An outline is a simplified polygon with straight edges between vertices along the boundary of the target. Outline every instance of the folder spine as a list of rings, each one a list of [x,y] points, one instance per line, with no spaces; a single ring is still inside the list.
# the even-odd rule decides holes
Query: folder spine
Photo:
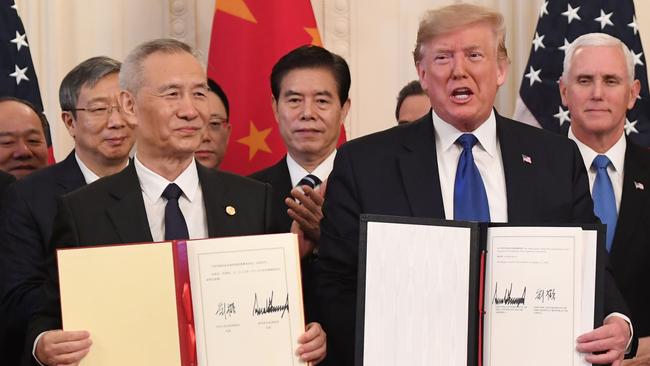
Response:
[[[179,335],[179,344],[182,366],[197,366],[196,343],[196,338],[194,324],[189,273],[187,253],[187,246],[185,241],[175,241],[172,245],[176,297]]]

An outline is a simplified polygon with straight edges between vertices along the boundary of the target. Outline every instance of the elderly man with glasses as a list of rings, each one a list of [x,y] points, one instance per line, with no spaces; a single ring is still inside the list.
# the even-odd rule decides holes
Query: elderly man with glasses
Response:
[[[105,57],[94,57],[82,62],[68,73],[62,81],[59,92],[62,113],[61,117],[75,143],[75,148],[62,162],[34,173],[9,187],[3,207],[2,224],[0,228],[0,271],[4,272],[2,276],[2,309],[5,313],[0,318],[8,320],[3,327],[6,340],[0,339],[0,347],[4,347],[3,360],[8,365],[16,365],[24,347],[23,342],[28,319],[42,304],[44,293],[44,284],[48,275],[45,264],[49,246],[58,197],[77,189],[102,177],[119,172],[127,165],[129,152],[133,145],[133,129],[126,122],[118,106],[117,99],[120,91],[118,77],[121,65],[118,61]]]

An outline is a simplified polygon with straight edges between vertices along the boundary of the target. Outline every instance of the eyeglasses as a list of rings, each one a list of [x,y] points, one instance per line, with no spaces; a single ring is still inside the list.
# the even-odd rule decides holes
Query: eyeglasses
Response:
[[[211,118],[208,123],[208,128],[215,131],[219,130],[228,126],[229,120],[226,118],[221,117],[217,117],[215,118]]]
[[[110,115],[114,110],[121,113],[121,107],[118,105],[98,105],[93,107],[83,108],[76,108],[72,111],[84,111],[88,113],[93,117],[99,118],[100,117],[106,117]]]

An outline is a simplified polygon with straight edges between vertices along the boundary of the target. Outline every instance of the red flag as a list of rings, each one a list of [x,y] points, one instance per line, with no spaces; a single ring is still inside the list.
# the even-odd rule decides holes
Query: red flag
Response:
[[[228,148],[220,168],[240,174],[247,175],[276,163],[287,152],[271,109],[270,73],[274,64],[285,54],[295,48],[305,44],[322,45],[311,5],[310,0],[217,0],[213,23],[208,63],[208,76],[216,81],[222,86],[228,97],[230,105],[230,119],[232,130]],[[339,143],[345,142],[345,132],[342,127]]]

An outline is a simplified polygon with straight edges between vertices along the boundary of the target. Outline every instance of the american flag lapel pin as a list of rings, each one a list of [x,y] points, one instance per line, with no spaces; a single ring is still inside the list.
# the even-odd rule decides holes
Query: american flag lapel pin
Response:
[[[635,188],[640,190],[644,190],[644,184],[640,182],[634,181],[634,184]]]
[[[532,164],[532,160],[530,156],[523,154],[520,156],[522,157],[522,161],[527,164],[531,165]]]

